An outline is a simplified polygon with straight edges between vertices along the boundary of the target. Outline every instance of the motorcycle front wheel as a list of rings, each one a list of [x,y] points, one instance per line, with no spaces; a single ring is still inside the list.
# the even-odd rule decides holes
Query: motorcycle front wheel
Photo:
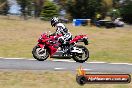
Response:
[[[32,52],[34,58],[39,61],[43,61],[47,59],[49,57],[49,53],[48,53],[47,49],[40,48],[37,44],[33,49]]]
[[[82,63],[88,60],[89,56],[89,52],[87,48],[86,47],[81,45],[77,45],[76,47],[80,49],[82,49],[83,53],[82,54],[76,53],[73,54],[73,59],[77,62]]]

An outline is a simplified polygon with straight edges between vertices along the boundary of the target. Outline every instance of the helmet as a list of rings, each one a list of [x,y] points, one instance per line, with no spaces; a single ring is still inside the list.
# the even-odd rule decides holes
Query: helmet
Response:
[[[55,27],[55,26],[59,21],[60,20],[56,17],[53,17],[51,20],[51,26],[54,27]]]

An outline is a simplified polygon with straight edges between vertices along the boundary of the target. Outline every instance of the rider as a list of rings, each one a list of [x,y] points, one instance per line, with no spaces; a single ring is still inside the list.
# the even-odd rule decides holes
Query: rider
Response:
[[[51,20],[51,25],[52,27],[56,27],[56,32],[51,35],[62,34],[61,38],[60,36],[58,40],[60,41],[59,42],[63,43],[61,44],[65,44],[69,43],[68,40],[69,42],[72,37],[72,35],[71,34],[65,26],[64,24],[60,23],[58,18],[57,17],[53,17]]]

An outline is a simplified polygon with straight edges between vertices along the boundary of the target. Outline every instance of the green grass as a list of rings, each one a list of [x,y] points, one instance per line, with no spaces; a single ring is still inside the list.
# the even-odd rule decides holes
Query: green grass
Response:
[[[132,83],[126,84],[87,84],[83,86],[79,86],[81,85],[77,84],[76,79],[76,73],[70,72],[49,72],[43,71],[39,72],[35,71],[31,72],[32,71],[18,71],[20,72],[14,71],[4,71],[0,72],[1,77],[0,78],[0,88],[106,88],[107,85],[107,88],[130,88],[132,87]]]
[[[126,28],[127,27],[121,28],[112,29],[98,28],[93,26],[91,27],[85,26],[87,27],[75,27],[71,25],[73,24],[66,24],[66,25],[71,33],[74,35],[84,34],[88,34],[90,43],[87,47],[89,49],[90,53],[90,57],[89,61],[98,61],[117,62],[127,62],[132,63],[132,31],[131,29],[132,27]],[[48,31],[56,31],[54,30],[56,29],[51,27],[49,22],[45,22],[37,20],[27,20],[29,21],[14,20],[0,19],[0,57],[17,57],[32,58],[32,56],[31,52],[33,47],[37,44],[37,40],[41,33]]]

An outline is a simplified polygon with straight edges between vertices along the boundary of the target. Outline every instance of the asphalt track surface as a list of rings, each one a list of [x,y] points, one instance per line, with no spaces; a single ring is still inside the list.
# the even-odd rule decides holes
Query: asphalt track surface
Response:
[[[96,62],[80,63],[75,62],[73,61],[53,60],[39,61],[35,60],[23,59],[7,59],[1,58],[0,61],[0,70],[39,70],[43,71],[41,70],[56,71],[75,71],[80,67],[78,66],[82,66],[84,70],[88,71],[89,72],[100,72],[117,73],[132,73],[132,64],[122,63],[110,63]]]

